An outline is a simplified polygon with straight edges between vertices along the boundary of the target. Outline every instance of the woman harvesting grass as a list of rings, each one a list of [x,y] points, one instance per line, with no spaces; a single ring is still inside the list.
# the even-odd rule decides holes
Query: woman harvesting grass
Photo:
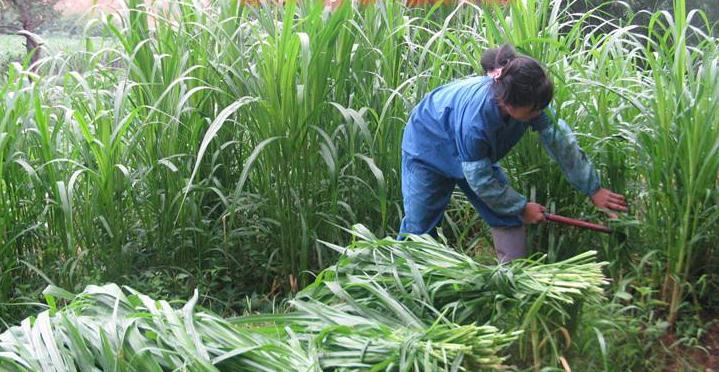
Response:
[[[553,97],[553,83],[538,61],[526,56],[518,55],[511,46],[505,45],[498,49],[490,49],[483,55],[481,63],[488,75],[465,78],[437,88],[424,97],[413,111],[404,132],[402,147],[402,189],[405,214],[400,227],[400,234],[435,234],[454,187],[459,186],[482,218],[490,225],[497,255],[502,262],[526,256],[526,224],[536,224],[544,221],[545,206],[531,202],[512,188],[498,163],[521,138],[529,127],[538,133],[547,152],[559,165],[571,184],[590,198],[597,208],[609,211],[627,211],[627,204],[623,196],[601,187],[598,174],[578,145],[568,125],[560,119],[554,126],[546,109]]]

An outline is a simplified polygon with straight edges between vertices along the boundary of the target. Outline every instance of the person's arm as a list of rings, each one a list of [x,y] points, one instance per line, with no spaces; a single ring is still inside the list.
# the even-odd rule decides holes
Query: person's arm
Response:
[[[590,197],[596,193],[600,188],[600,179],[598,173],[579,146],[575,137],[568,125],[561,119],[557,121],[556,125],[552,125],[547,114],[543,113],[535,124],[539,133],[543,146],[551,158],[558,163],[565,176],[572,185],[581,192]]]
[[[495,212],[501,215],[521,215],[527,203],[526,198],[520,194],[507,184],[502,184],[495,176],[491,161],[487,158],[483,158],[479,160],[462,162],[462,167],[466,180],[472,189],[487,206]]]
[[[601,187],[600,180],[598,173],[579,146],[573,133],[565,121],[558,119],[556,125],[552,125],[549,116],[543,112],[538,119],[533,122],[533,127],[538,131],[544,147],[550,157],[558,163],[568,181],[578,190],[588,196],[597,207],[604,210],[629,211],[624,196],[614,193],[610,190]],[[611,218],[617,216],[610,213]]]

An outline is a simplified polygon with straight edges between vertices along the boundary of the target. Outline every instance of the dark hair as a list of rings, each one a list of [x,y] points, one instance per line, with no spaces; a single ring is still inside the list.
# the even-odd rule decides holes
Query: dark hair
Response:
[[[481,56],[480,63],[485,73],[489,73],[489,72],[498,68],[506,64],[510,60],[516,58],[516,53],[514,49],[509,45],[505,44],[499,48],[491,48],[486,50]]]
[[[511,45],[505,44],[499,48],[489,49],[482,56],[480,61],[485,73],[502,67],[502,71],[495,83],[495,97],[504,103],[514,107],[531,107],[537,110],[541,110],[548,106],[553,97],[553,83],[539,62],[529,57],[517,54]]]

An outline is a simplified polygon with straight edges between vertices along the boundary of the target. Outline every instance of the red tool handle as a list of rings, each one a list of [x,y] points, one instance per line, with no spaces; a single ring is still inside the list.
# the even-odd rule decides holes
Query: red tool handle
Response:
[[[603,225],[595,224],[580,220],[575,219],[553,214],[546,213],[545,218],[549,221],[551,221],[574,226],[587,229],[604,233],[610,233],[613,231],[608,227]]]

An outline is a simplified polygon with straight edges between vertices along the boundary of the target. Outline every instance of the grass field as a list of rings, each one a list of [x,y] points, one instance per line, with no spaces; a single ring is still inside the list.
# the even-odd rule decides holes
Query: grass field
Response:
[[[84,50],[84,39],[80,35],[76,36],[45,36],[41,35],[44,45],[44,57],[51,56],[63,55],[67,56],[76,52]],[[12,35],[0,35],[0,69],[3,70],[7,68],[8,63],[15,62],[21,62],[26,55],[25,41],[23,37]],[[101,38],[93,38],[96,42],[101,40]]]
[[[53,360],[95,366],[132,354],[123,366],[171,369],[189,362],[199,370],[222,369],[222,361],[306,365],[333,352],[325,366],[363,364],[367,349],[374,367],[392,369],[391,356],[413,348],[396,362],[406,367],[461,365],[463,353],[479,362],[486,350],[494,367],[496,349],[480,347],[497,340],[510,363],[524,369],[626,370],[698,369],[694,352],[708,357],[719,308],[719,62],[719,40],[701,14],[675,0],[671,11],[640,15],[646,22],[608,16],[600,7],[578,15],[562,0],[527,0],[483,7],[470,2],[446,6],[409,7],[397,1],[344,5],[329,13],[321,1],[246,7],[233,0],[215,0],[209,8],[197,2],[171,1],[170,15],[162,8],[144,9],[140,0],[129,0],[132,10],[123,22],[103,25],[105,43],[60,38],[47,40],[50,52],[34,74],[20,66],[3,69],[0,87],[0,317],[10,325],[26,321],[0,338],[0,365],[21,359],[31,366],[53,365]],[[463,197],[454,197],[441,228],[443,242],[418,240],[406,246],[393,240],[402,215],[401,144],[404,126],[413,107],[433,88],[458,78],[482,73],[479,61],[484,50],[507,42],[545,64],[555,83],[554,109],[569,123],[583,149],[599,170],[603,185],[628,196],[631,210],[611,222],[568,183],[532,133],[527,135],[501,163],[515,189],[559,214],[610,224],[617,234],[601,235],[548,223],[529,227],[530,253],[544,259],[497,267],[487,227]],[[23,55],[21,39],[3,36],[0,44],[9,61]],[[266,342],[280,354],[239,352]],[[171,307],[176,299],[192,299],[179,311]],[[114,286],[88,287],[109,282],[130,286],[139,292]],[[257,318],[222,319],[258,312]],[[475,321],[497,328],[478,329]]]
[[[0,67],[5,69],[8,63],[14,61],[18,61],[22,59],[25,54],[25,49],[23,41],[21,37],[6,35],[0,35]]]

